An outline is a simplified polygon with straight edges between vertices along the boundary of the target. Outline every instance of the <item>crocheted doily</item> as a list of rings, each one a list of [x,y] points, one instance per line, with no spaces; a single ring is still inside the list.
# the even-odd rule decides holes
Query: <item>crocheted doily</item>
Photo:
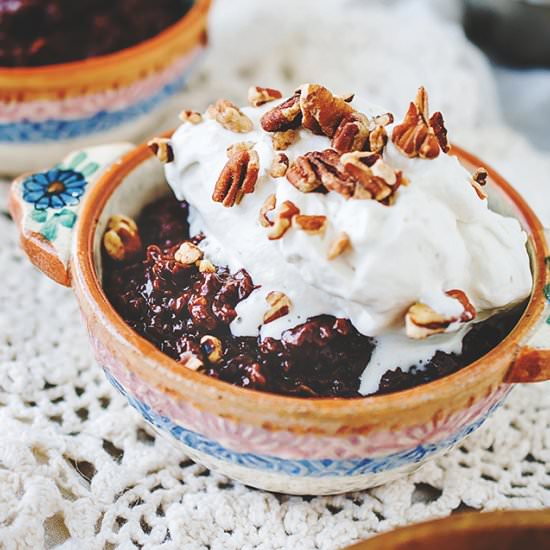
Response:
[[[98,548],[191,549],[334,549],[400,525],[470,509],[550,507],[550,383],[516,387],[505,404],[483,428],[450,453],[400,481],[365,492],[331,497],[288,497],[247,488],[194,464],[176,447],[150,430],[132,408],[111,388],[93,361],[72,292],[52,283],[30,266],[17,245],[15,230],[6,212],[6,186],[0,183],[0,547],[8,549],[59,548],[85,550]],[[314,12],[311,2],[278,2],[276,16],[258,1],[233,0],[218,5],[213,20],[213,49],[192,87],[181,100],[183,106],[202,108],[218,94],[241,99],[248,83],[282,85],[287,90],[299,81],[318,80],[338,89],[389,97],[401,111],[420,81],[427,85],[436,106],[446,112],[452,138],[494,165],[519,186],[549,224],[550,208],[544,176],[550,173],[550,163],[514,133],[498,126],[498,111],[484,108],[493,98],[490,73],[478,53],[465,42],[459,29],[450,22],[418,18],[417,2],[401,8],[362,10],[353,7],[330,14]],[[247,45],[234,38],[249,35]],[[282,26],[278,28],[270,18],[277,17]],[[396,27],[396,40],[387,30]],[[351,59],[340,63],[344,51]]]

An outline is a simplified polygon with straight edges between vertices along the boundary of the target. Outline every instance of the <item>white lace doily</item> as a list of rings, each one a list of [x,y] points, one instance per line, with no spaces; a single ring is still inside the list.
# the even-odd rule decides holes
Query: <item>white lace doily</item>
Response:
[[[55,285],[31,267],[16,244],[15,230],[6,213],[6,186],[0,186],[0,548],[13,549],[178,549],[334,549],[397,526],[468,509],[550,507],[550,383],[518,387],[486,426],[453,451],[407,478],[367,492],[331,497],[299,498],[266,493],[242,486],[190,462],[183,453],[149,429],[134,410],[108,385],[92,358],[72,292]],[[279,16],[289,24],[277,32],[260,2],[234,0],[219,5],[215,15],[212,51],[193,87],[182,100],[186,106],[202,107],[217,94],[242,98],[249,83],[291,86],[290,81],[319,80],[339,88],[393,97],[395,103],[406,102],[419,82],[427,83],[436,105],[447,111],[451,136],[505,173],[550,222],[549,182],[550,162],[514,134],[498,125],[498,110],[484,109],[493,94],[490,74],[478,53],[465,43],[458,28],[430,17],[414,32],[418,4],[353,13],[343,9],[332,14],[333,25],[348,29],[338,33],[309,2],[277,2]],[[406,12],[397,23],[408,39],[406,44],[390,36],[388,26],[395,11]],[[250,31],[250,44],[239,46],[234,37]],[[340,65],[338,52],[349,48],[351,58]],[[258,67],[258,60],[265,55],[271,62]],[[437,42],[438,50],[428,51],[431,42]],[[413,52],[427,53],[421,61]],[[258,47],[265,38],[270,46]],[[327,11],[336,3],[326,2]],[[235,11],[247,5],[247,12]]]

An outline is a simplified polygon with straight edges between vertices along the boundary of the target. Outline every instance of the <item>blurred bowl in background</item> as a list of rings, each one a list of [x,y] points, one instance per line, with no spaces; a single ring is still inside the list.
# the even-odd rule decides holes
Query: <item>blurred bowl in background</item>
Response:
[[[550,509],[540,511],[501,511],[486,513],[464,513],[441,519],[418,524],[392,531],[352,546],[346,550],[438,550],[442,548],[449,550],[522,550],[527,547],[531,550],[544,550],[549,548],[550,538]]]
[[[169,105],[173,95],[182,89],[206,43],[207,14],[212,0],[196,0],[193,6],[180,20],[157,35],[136,45],[114,53],[73,62],[39,67],[0,68],[0,173],[11,174],[37,169],[50,164],[76,148],[108,142],[141,140],[158,128],[159,118]]]
[[[463,0],[464,9],[463,20],[466,35],[486,53],[493,60],[508,66],[523,67],[550,67],[550,0]]]

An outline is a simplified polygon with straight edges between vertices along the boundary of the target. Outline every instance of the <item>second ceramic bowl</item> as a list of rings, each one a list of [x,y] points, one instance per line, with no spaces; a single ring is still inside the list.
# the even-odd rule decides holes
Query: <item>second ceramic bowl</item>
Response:
[[[121,140],[142,141],[159,126],[159,117],[166,108],[170,99],[182,89],[206,43],[206,25],[210,0],[196,0],[191,9],[177,22],[154,37],[129,48],[110,54],[69,63],[27,68],[0,68],[0,174],[14,174],[49,166],[76,148]]]
[[[55,169],[18,178],[11,188],[11,210],[21,233],[22,244],[32,261],[57,282],[72,286],[79,302],[95,353],[109,380],[152,425],[175,440],[192,459],[242,482],[263,489],[296,494],[330,494],[362,489],[392,480],[418,468],[423,462],[447,451],[481,426],[507,395],[513,383],[550,379],[550,258],[541,222],[510,185],[491,169],[488,187],[492,208],[518,218],[528,235],[534,282],[532,297],[522,318],[511,334],[483,358],[451,375],[422,386],[392,394],[355,399],[312,399],[280,396],[237,387],[193,371],[169,358],[127,326],[109,303],[102,289],[101,239],[110,216],[121,213],[135,218],[146,204],[169,191],[160,163],[145,145],[135,148],[121,144],[87,149],[70,155]],[[484,163],[456,147],[453,152],[470,171]]]

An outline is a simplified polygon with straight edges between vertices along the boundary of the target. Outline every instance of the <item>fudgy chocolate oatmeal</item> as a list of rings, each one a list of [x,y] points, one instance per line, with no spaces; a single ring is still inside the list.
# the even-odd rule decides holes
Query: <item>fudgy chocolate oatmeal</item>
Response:
[[[280,394],[300,396],[359,397],[360,378],[376,345],[376,340],[360,334],[348,320],[325,315],[311,318],[304,323],[284,332],[280,338],[233,337],[228,325],[236,318],[235,306],[254,290],[254,282],[244,270],[232,274],[223,266],[214,266],[202,257],[197,245],[202,236],[190,236],[187,219],[188,205],[166,197],[146,207],[137,223],[139,236],[129,223],[119,220],[114,226],[111,243],[115,252],[118,243],[134,253],[122,261],[114,261],[112,253],[105,255],[104,287],[108,297],[123,319],[134,329],[170,357],[209,376],[240,386]],[[508,334],[519,319],[525,307],[524,303],[473,326],[463,340],[463,352],[459,355],[439,352],[425,365],[417,365],[404,372],[409,365],[402,365],[384,374],[377,393],[390,393],[426,383],[455,372],[488,352]]]
[[[126,48],[152,37],[181,18],[189,9],[192,4],[191,0],[87,0],[10,0],[0,2],[0,66],[10,67],[47,65],[78,60],[110,53]]]

